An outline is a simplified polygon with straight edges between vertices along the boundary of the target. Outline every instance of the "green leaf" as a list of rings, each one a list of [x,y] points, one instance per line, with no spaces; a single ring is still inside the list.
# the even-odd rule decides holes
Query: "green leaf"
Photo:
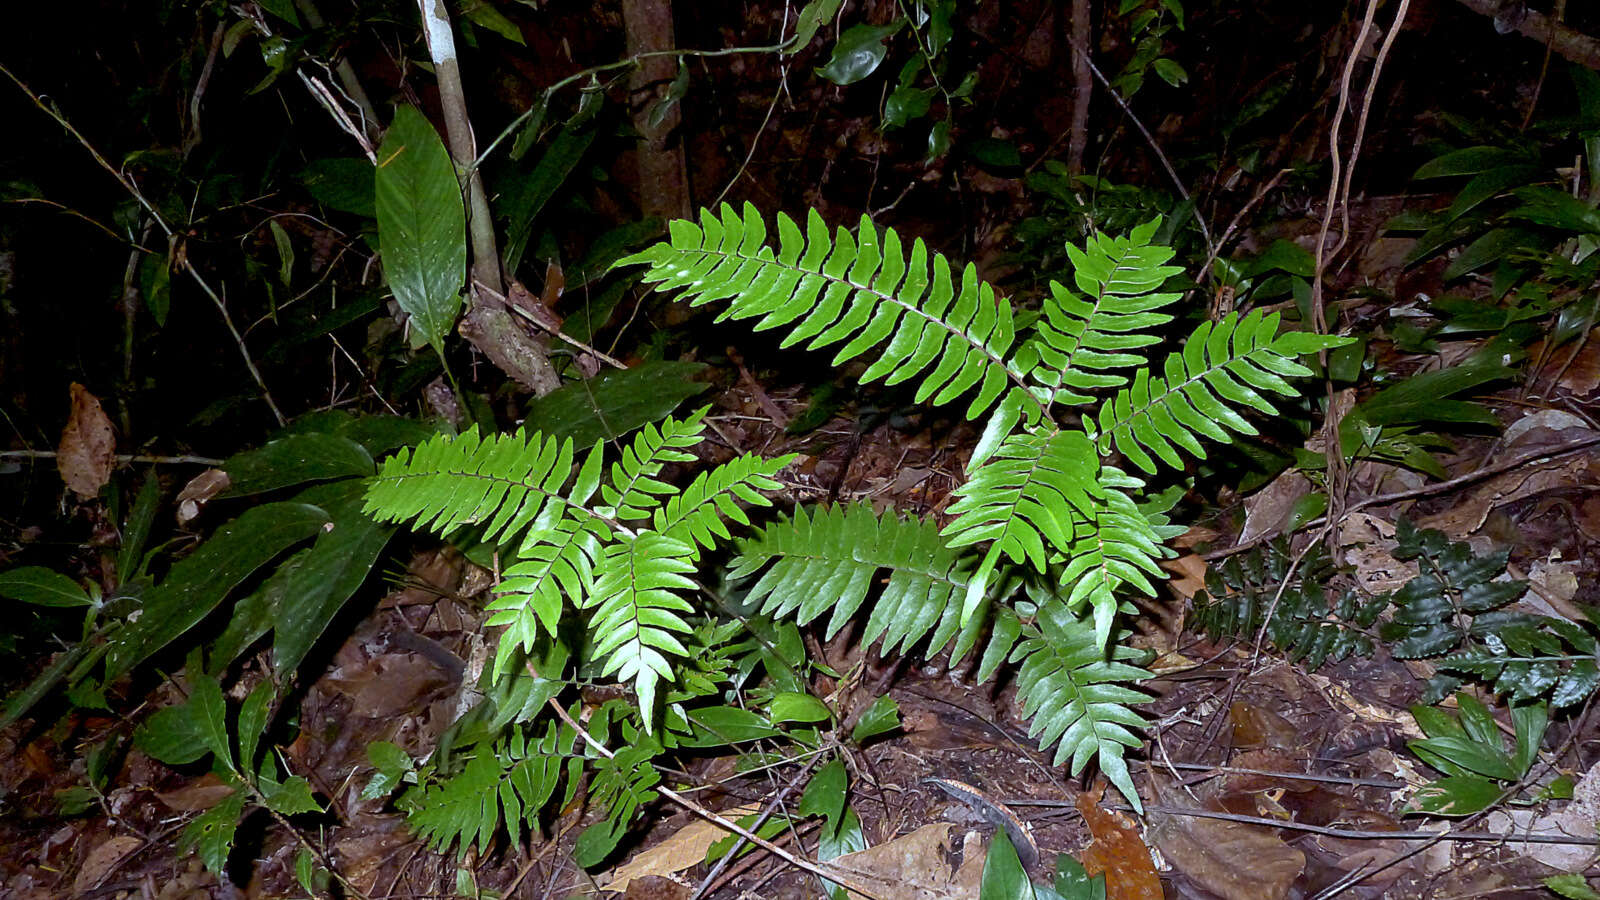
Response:
[[[114,639],[107,661],[107,677],[122,675],[195,625],[219,605],[236,585],[289,547],[319,532],[329,520],[326,511],[304,503],[278,502],[256,506],[222,527],[195,551],[174,565],[164,581],[145,595],[141,617]]]
[[[180,852],[194,847],[206,869],[220,876],[225,870],[228,857],[231,853],[238,824],[244,810],[245,796],[236,790],[216,806],[202,814],[185,827],[179,839]]]
[[[699,748],[727,746],[736,743],[773,737],[781,733],[765,718],[747,709],[729,706],[716,706],[689,711],[687,715],[694,734],[689,738],[680,740],[680,746]]]
[[[1355,407],[1368,423],[1375,425],[1398,425],[1440,421],[1476,423],[1498,427],[1499,421],[1493,413],[1479,405],[1448,399],[1493,381],[1515,377],[1515,373],[1496,361],[1483,356],[1475,356],[1454,367],[1414,375],[1376,393]]]
[[[855,24],[843,33],[834,47],[830,61],[817,73],[835,84],[843,86],[858,82],[873,74],[885,58],[887,50],[884,40],[899,30],[907,21],[903,18],[899,18],[887,25]]]
[[[525,173],[517,172],[496,181],[495,215],[507,222],[506,240],[501,251],[506,272],[515,272],[519,266],[541,212],[550,200],[569,180],[595,139],[597,132],[589,119],[569,122],[557,133],[531,170]]]
[[[569,437],[579,446],[588,446],[598,440],[616,440],[642,426],[665,418],[685,400],[707,389],[708,384],[689,380],[706,368],[702,363],[654,360],[626,370],[608,369],[593,378],[572,383],[529,403],[525,425],[559,439]]]
[[[833,20],[842,4],[843,0],[810,0],[801,9],[797,17],[793,42],[784,53],[793,54],[808,46],[821,26]]]
[[[1569,900],[1600,900],[1600,894],[1591,888],[1582,874],[1574,873],[1565,873],[1547,877],[1542,881],[1545,887],[1560,896]]]
[[[1529,159],[1528,155],[1492,146],[1476,146],[1449,152],[1430,161],[1419,168],[1413,177],[1419,179],[1476,174],[1507,166],[1526,165]]]
[[[238,731],[240,751],[239,765],[242,770],[253,770],[256,764],[256,757],[260,740],[267,728],[270,706],[275,694],[272,680],[263,680],[246,698],[241,707],[238,719]]]
[[[300,170],[297,177],[314,199],[329,209],[349,213],[369,219],[376,218],[375,193],[375,168],[372,162],[362,157],[338,157],[315,160]]]
[[[225,461],[221,467],[230,480],[226,496],[244,496],[273,490],[306,482],[356,476],[363,477],[374,474],[374,463],[371,455],[359,444],[345,437],[315,432],[288,435],[268,442],[261,447],[239,453]]]
[[[9,598],[41,606],[59,607],[92,606],[93,602],[87,594],[74,580],[45,567],[29,566],[0,572],[0,595]]]
[[[183,765],[194,762],[211,752],[209,742],[203,737],[190,705],[186,703],[159,709],[137,728],[134,735],[135,745],[152,757],[170,765]]]
[[[394,532],[393,526],[379,524],[363,512],[365,482],[350,480],[315,488],[301,496],[301,500],[314,501],[331,518],[331,527],[320,532],[310,550],[297,560],[272,611],[274,669],[281,677],[293,672],[347,601],[365,581]]]
[[[1465,771],[1505,781],[1513,781],[1519,778],[1521,773],[1503,747],[1493,744],[1482,743],[1469,737],[1446,736],[1408,741],[1409,747],[1427,760],[1435,758],[1446,761]]]
[[[227,724],[226,705],[218,679],[206,676],[195,680],[191,686],[191,694],[187,702],[197,732],[207,747],[216,755],[217,759],[233,767],[233,757]]]
[[[316,812],[321,810],[312,793],[309,782],[304,776],[293,776],[280,784],[266,779],[261,780],[260,784],[264,802],[268,808],[287,816]]]
[[[401,105],[379,151],[375,185],[379,240],[385,274],[397,302],[408,314],[418,335],[443,353],[443,340],[459,312],[466,267],[465,211],[452,159],[430,122],[413,107]]]
[[[845,810],[848,791],[848,774],[842,759],[835,757],[816,771],[811,777],[799,801],[797,812],[802,816],[822,816],[826,824],[825,832],[835,830]]]
[[[1036,900],[1032,884],[1005,829],[996,829],[987,853],[980,883],[979,900]]]
[[[520,45],[527,46],[521,30],[502,13],[485,0],[468,0],[458,4],[463,15],[475,25],[493,32],[508,40]]]
[[[1187,71],[1176,61],[1166,57],[1162,57],[1154,60],[1151,66],[1155,73],[1171,86],[1177,87],[1187,82],[1189,77]]]
[[[1505,792],[1503,787],[1491,779],[1475,775],[1457,775],[1440,779],[1423,786],[1417,790],[1412,799],[1412,806],[1420,812],[1446,816],[1463,816],[1475,814],[1495,804]]]
[[[1058,854],[1054,887],[1061,900],[1106,900],[1105,875],[1101,874],[1091,877],[1077,859],[1063,853]]]
[[[900,728],[899,707],[892,697],[885,695],[876,698],[858,720],[852,731],[852,740],[859,745],[872,737]]]
[[[768,712],[773,724],[792,722],[811,723],[829,721],[831,714],[823,702],[810,694],[798,692],[783,692],[774,696],[769,706]]]

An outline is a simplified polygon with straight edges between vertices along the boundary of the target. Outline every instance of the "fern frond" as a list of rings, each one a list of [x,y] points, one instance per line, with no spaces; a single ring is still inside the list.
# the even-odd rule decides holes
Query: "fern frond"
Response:
[[[464,525],[485,523],[482,540],[490,543],[509,538],[531,523],[550,502],[566,505],[560,489],[572,475],[574,456],[572,440],[561,441],[538,434],[503,434],[480,438],[476,427],[458,436],[438,435],[411,449],[403,448],[387,459],[369,485],[363,510],[378,521],[409,522],[415,527],[444,535]],[[599,453],[598,442],[591,456]]]
[[[1066,602],[1075,611],[1087,602],[1093,609],[1097,647],[1105,647],[1110,639],[1112,623],[1118,608],[1118,593],[1125,586],[1130,586],[1151,597],[1156,593],[1150,579],[1164,580],[1167,576],[1156,561],[1172,554],[1162,544],[1160,536],[1146,515],[1130,497],[1116,487],[1140,484],[1108,466],[1103,477],[1101,505],[1079,531],[1080,535],[1069,551],[1067,564],[1060,577],[1060,584],[1068,588]]]
[[[1216,323],[1205,322],[1194,331],[1181,351],[1166,357],[1163,376],[1152,375],[1150,369],[1141,369],[1131,384],[1102,405],[1098,418],[1100,451],[1107,452],[1113,446],[1138,467],[1152,473],[1157,470],[1150,452],[1177,469],[1183,464],[1174,444],[1200,459],[1205,455],[1196,435],[1226,444],[1232,440],[1222,426],[1244,435],[1256,435],[1256,429],[1227,404],[1250,407],[1270,416],[1277,411],[1258,391],[1294,396],[1298,393],[1282,378],[1311,375],[1311,371],[1294,360],[1299,355],[1342,346],[1351,339],[1291,331],[1278,335],[1279,314],[1264,316],[1259,308],[1240,319],[1233,313]]]
[[[878,517],[866,503],[807,511],[803,506],[740,541],[730,569],[730,578],[745,578],[770,565],[746,595],[746,601],[773,618],[794,618],[801,626],[832,610],[825,634],[830,638],[861,608],[881,571],[887,570],[888,578],[876,600],[863,639],[864,644],[884,635],[886,652],[897,644],[912,644],[942,623],[955,620],[960,608],[955,599],[964,593],[968,579],[956,554],[944,545],[933,522],[890,515]],[[947,635],[929,652],[941,650]]]
[[[426,785],[413,796],[407,825],[429,846],[441,850],[456,842],[460,856],[476,842],[480,854],[486,852],[497,831],[504,825],[514,846],[520,841],[522,827],[535,825],[539,811],[549,802],[561,780],[564,766],[568,769],[569,791],[576,780],[574,763],[582,764],[572,748],[577,733],[563,724],[551,722],[540,739],[528,740],[521,731],[491,747],[484,745],[459,774],[440,783]]]
[[[520,646],[531,651],[538,637],[541,625],[546,634],[554,635],[564,606],[563,595],[575,602],[592,591],[594,565],[602,553],[600,538],[595,532],[593,520],[581,521],[569,516],[561,516],[548,523],[536,521],[524,538],[517,562],[506,569],[497,588],[497,596],[485,607],[491,614],[485,625],[508,627],[500,636],[495,672],[500,673],[514,649]]]
[[[610,469],[610,483],[599,488],[603,506],[595,508],[598,514],[618,520],[647,519],[662,497],[677,494],[677,488],[655,478],[668,462],[693,462],[695,457],[682,449],[700,443],[705,426],[703,420],[708,408],[703,408],[685,419],[668,418],[659,425],[649,424],[640,429]]]
[[[1020,642],[1011,655],[1012,662],[1021,661],[1017,679],[1022,716],[1029,720],[1030,735],[1038,740],[1042,749],[1056,743],[1054,766],[1069,760],[1072,775],[1081,773],[1092,756],[1097,759],[1100,770],[1123,794],[1138,812],[1143,810],[1123,757],[1124,749],[1141,745],[1141,739],[1129,729],[1147,727],[1149,722],[1128,707],[1148,700],[1147,696],[1123,685],[1150,677],[1147,671],[1121,661],[1136,652],[1114,643],[1111,659],[1095,638],[1095,628],[1088,620],[1073,616],[1062,604],[1048,603],[1041,607],[1038,618],[1039,635]]]
[[[593,658],[605,658],[601,676],[614,676],[620,681],[633,681],[647,728],[652,719],[657,680],[674,681],[673,669],[665,653],[683,657],[687,651],[673,633],[689,633],[692,629],[678,613],[693,612],[693,607],[674,590],[694,591],[695,583],[683,576],[694,571],[694,546],[647,530],[608,546],[595,571],[593,592],[584,597],[581,606],[595,610],[587,628],[593,642],[590,652]]]
[[[864,216],[855,237],[840,226],[831,238],[816,210],[809,211],[804,235],[795,221],[779,213],[777,251],[766,245],[767,227],[754,206],[746,203],[742,216],[724,203],[719,216],[703,209],[698,226],[684,219],[670,222],[670,239],[618,261],[616,265],[648,264],[643,280],[699,305],[727,298],[731,303],[718,319],[760,318],[753,329],[788,328],[783,347],[806,341],[813,350],[845,342],[834,358],[835,366],[881,347],[861,379],[865,383],[882,377],[890,385],[917,377],[916,402],[946,403],[977,386],[966,416],[974,419],[992,406],[1009,382],[1023,385],[1020,375],[1005,365],[1016,336],[1011,304],[979,280],[972,264],[957,275],[943,255],[929,251],[921,238],[912,242],[909,257],[897,232],[884,228],[881,243],[877,228]]]
[[[1483,641],[1485,646],[1476,646],[1447,655],[1435,663],[1439,668],[1464,672],[1492,683],[1494,692],[1505,694],[1515,703],[1548,696],[1552,708],[1570,707],[1588,699],[1600,685],[1600,667],[1595,663],[1600,650],[1600,639],[1588,628],[1568,620],[1507,611],[1480,614],[1473,622],[1472,633]]]
[[[1148,243],[1160,222],[1159,218],[1119,239],[1096,233],[1081,249],[1068,243],[1066,248],[1074,268],[1073,277],[1082,297],[1052,280],[1033,334],[1020,346],[1015,366],[1054,389],[1053,400],[1068,404],[1086,404],[1093,398],[1081,392],[1125,385],[1128,378],[1109,370],[1139,366],[1148,362],[1143,354],[1127,352],[1159,342],[1159,337],[1143,332],[1171,321],[1171,315],[1154,311],[1179,299],[1179,293],[1152,293],[1182,268],[1164,265],[1175,253],[1169,248]]]
[[[753,454],[746,454],[699,475],[681,493],[671,497],[664,506],[655,509],[651,530],[700,549],[712,549],[719,538],[725,540],[732,538],[723,520],[728,519],[746,527],[752,523],[737,501],[760,507],[771,506],[771,501],[758,492],[764,490],[779,490],[783,486],[772,477],[796,459],[797,453],[769,459]]]
[[[969,480],[955,490],[957,501],[946,510],[956,517],[943,531],[951,548],[959,548],[989,539],[993,544],[968,585],[963,605],[963,620],[980,601],[1002,554],[1015,563],[1029,562],[1036,571],[1043,571],[1052,553],[1065,553],[1072,549],[1080,521],[1094,515],[1101,505],[1103,491],[1097,479],[1101,466],[1093,442],[1078,430],[1015,434],[1000,444],[991,460],[971,474]]]

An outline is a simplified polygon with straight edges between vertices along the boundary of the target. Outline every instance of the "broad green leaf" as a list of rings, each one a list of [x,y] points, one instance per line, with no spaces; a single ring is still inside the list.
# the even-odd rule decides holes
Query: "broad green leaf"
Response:
[[[1480,812],[1497,802],[1505,791],[1501,785],[1490,779],[1475,775],[1458,775],[1446,777],[1430,783],[1418,789],[1412,800],[1413,807],[1420,812],[1446,816],[1464,816]]]
[[[559,439],[571,437],[577,446],[588,446],[599,440],[616,440],[642,426],[666,418],[683,400],[707,389],[707,384],[688,380],[704,368],[704,364],[689,362],[655,361],[624,370],[610,369],[593,378],[569,384],[546,396],[532,401],[527,408],[526,428]]]
[[[210,752],[208,741],[203,736],[196,722],[192,707],[186,703],[159,709],[137,728],[134,735],[135,745],[152,757],[170,765],[182,765],[194,762]]]
[[[231,852],[238,824],[244,810],[245,796],[237,790],[216,806],[202,814],[184,828],[179,841],[180,850],[195,848],[202,862],[208,870],[219,875],[225,871],[227,860]]]
[[[287,548],[318,533],[330,519],[324,510],[304,503],[278,502],[256,506],[222,527],[193,553],[176,563],[162,583],[145,594],[140,618],[121,632],[112,643],[107,660],[107,677],[122,675],[190,629],[219,605],[233,588]]]
[[[506,237],[502,252],[506,272],[514,272],[519,267],[539,216],[548,202],[568,180],[596,138],[597,131],[588,119],[568,123],[557,133],[534,166],[527,172],[516,172],[496,180],[495,216],[507,222]]]
[[[717,706],[689,711],[688,716],[693,735],[689,738],[680,740],[680,745],[687,747],[716,747],[746,741],[772,737],[782,732],[775,728],[763,717],[749,710],[730,706]]]
[[[442,342],[460,310],[467,255],[464,205],[453,163],[437,133],[422,113],[407,105],[400,106],[378,153],[375,193],[380,247],[386,278],[400,307],[409,315],[418,335],[442,353]]]
[[[314,488],[297,498],[326,510],[331,519],[331,528],[321,531],[309,551],[299,558],[295,567],[286,577],[285,586],[273,612],[273,658],[275,670],[284,677],[296,669],[319,637],[368,576],[395,530],[392,525],[378,523],[362,512],[365,482],[352,479]]]
[[[1543,880],[1544,886],[1554,893],[1568,900],[1600,900],[1600,894],[1590,887],[1584,876],[1578,873],[1566,873],[1548,877]]]
[[[833,20],[842,4],[843,0],[810,0],[801,9],[797,17],[793,42],[786,53],[795,53],[808,46],[821,26]]]
[[[267,807],[283,815],[295,815],[320,811],[321,807],[315,800],[308,780],[302,776],[294,776],[280,783],[263,779],[260,783],[263,799]]]
[[[316,433],[342,437],[359,444],[372,458],[401,447],[415,445],[439,433],[438,429],[423,424],[412,418],[390,415],[353,416],[341,410],[325,410],[304,415],[298,418],[285,429],[285,435]]]
[[[1408,747],[1428,761],[1436,758],[1450,763],[1462,770],[1505,781],[1515,781],[1521,774],[1503,747],[1482,743],[1463,737],[1439,737],[1408,741]]]
[[[1516,251],[1543,252],[1545,241],[1539,234],[1526,228],[1506,227],[1492,229],[1470,243],[1448,266],[1441,277],[1447,282],[1471,273],[1490,264],[1502,261]]]
[[[1476,146],[1449,152],[1430,161],[1419,168],[1413,177],[1419,179],[1477,174],[1501,167],[1526,164],[1530,159],[1527,155],[1497,147],[1487,146]]]
[[[1514,377],[1514,372],[1495,361],[1480,356],[1446,369],[1416,374],[1380,391],[1356,406],[1365,421],[1373,425],[1396,425],[1441,421],[1470,422],[1498,426],[1499,420],[1483,406],[1448,399],[1492,381]]]
[[[818,70],[818,74],[836,84],[843,86],[859,82],[874,73],[885,57],[888,50],[884,40],[900,29],[907,21],[903,18],[898,18],[894,22],[884,25],[855,24],[842,34],[834,47],[830,61]]]
[[[325,433],[289,434],[231,457],[221,467],[229,478],[228,496],[242,496],[269,491],[306,482],[348,477],[364,477],[374,474],[374,463],[371,455],[359,444],[347,438]]]
[[[826,721],[831,717],[828,708],[818,699],[810,694],[798,692],[783,692],[775,695],[769,706],[769,713],[774,723],[800,722],[809,723]]]
[[[1004,829],[996,829],[985,862],[980,885],[979,900],[1035,900],[1033,887],[1013,845]]]
[[[845,809],[848,790],[848,775],[842,759],[834,758],[817,770],[812,776],[799,801],[797,812],[802,816],[822,816],[827,824],[826,831],[835,830]]]
[[[526,46],[526,42],[519,27],[486,0],[466,0],[461,6],[462,14],[475,25],[495,33],[508,40],[520,45]]]
[[[899,707],[892,697],[885,695],[877,698],[858,720],[852,731],[852,740],[859,744],[873,737],[900,727]]]
[[[1105,900],[1106,896],[1105,875],[1101,874],[1091,877],[1077,859],[1063,853],[1058,855],[1054,888],[1061,900]]]
[[[27,566],[0,572],[0,596],[41,606],[60,607],[91,606],[93,602],[84,590],[72,579],[45,567]]]

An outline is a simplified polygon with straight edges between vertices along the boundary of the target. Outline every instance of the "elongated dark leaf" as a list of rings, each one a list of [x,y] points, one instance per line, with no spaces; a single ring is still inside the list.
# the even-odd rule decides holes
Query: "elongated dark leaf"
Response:
[[[401,105],[381,147],[375,185],[380,250],[388,283],[422,339],[440,348],[460,308],[466,261],[465,211],[452,161],[432,125],[413,107]]]
[[[290,434],[273,440],[260,447],[237,454],[227,460],[221,468],[229,475],[229,497],[259,493],[306,482],[374,474],[374,465],[371,455],[359,444],[345,437],[323,433]]]
[[[140,618],[115,639],[107,659],[107,676],[114,677],[124,673],[200,622],[223,601],[229,592],[252,573],[291,546],[317,533],[329,521],[326,511],[304,503],[280,502],[257,506],[221,528],[192,554],[175,564],[164,581],[146,594]]]
[[[668,361],[658,361],[643,364],[627,370],[607,370],[594,378],[570,384],[529,404],[526,417],[527,427],[559,439],[571,437],[577,446],[588,446],[598,439],[614,440],[644,425],[665,418],[684,400],[706,389],[707,385],[688,380],[705,367],[701,363]]]
[[[70,578],[45,567],[29,566],[0,572],[0,597],[6,597],[40,606],[67,607],[91,605],[91,600],[80,586]]]

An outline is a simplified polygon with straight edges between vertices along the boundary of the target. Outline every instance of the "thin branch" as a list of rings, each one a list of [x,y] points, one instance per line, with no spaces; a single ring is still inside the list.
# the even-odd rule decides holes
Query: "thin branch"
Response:
[[[166,456],[136,455],[117,454],[112,457],[115,461],[121,463],[191,465],[202,465],[214,467],[221,466],[226,460],[216,458],[188,455]],[[41,459],[54,458],[58,455],[56,451],[24,450],[0,451],[0,459]]]

